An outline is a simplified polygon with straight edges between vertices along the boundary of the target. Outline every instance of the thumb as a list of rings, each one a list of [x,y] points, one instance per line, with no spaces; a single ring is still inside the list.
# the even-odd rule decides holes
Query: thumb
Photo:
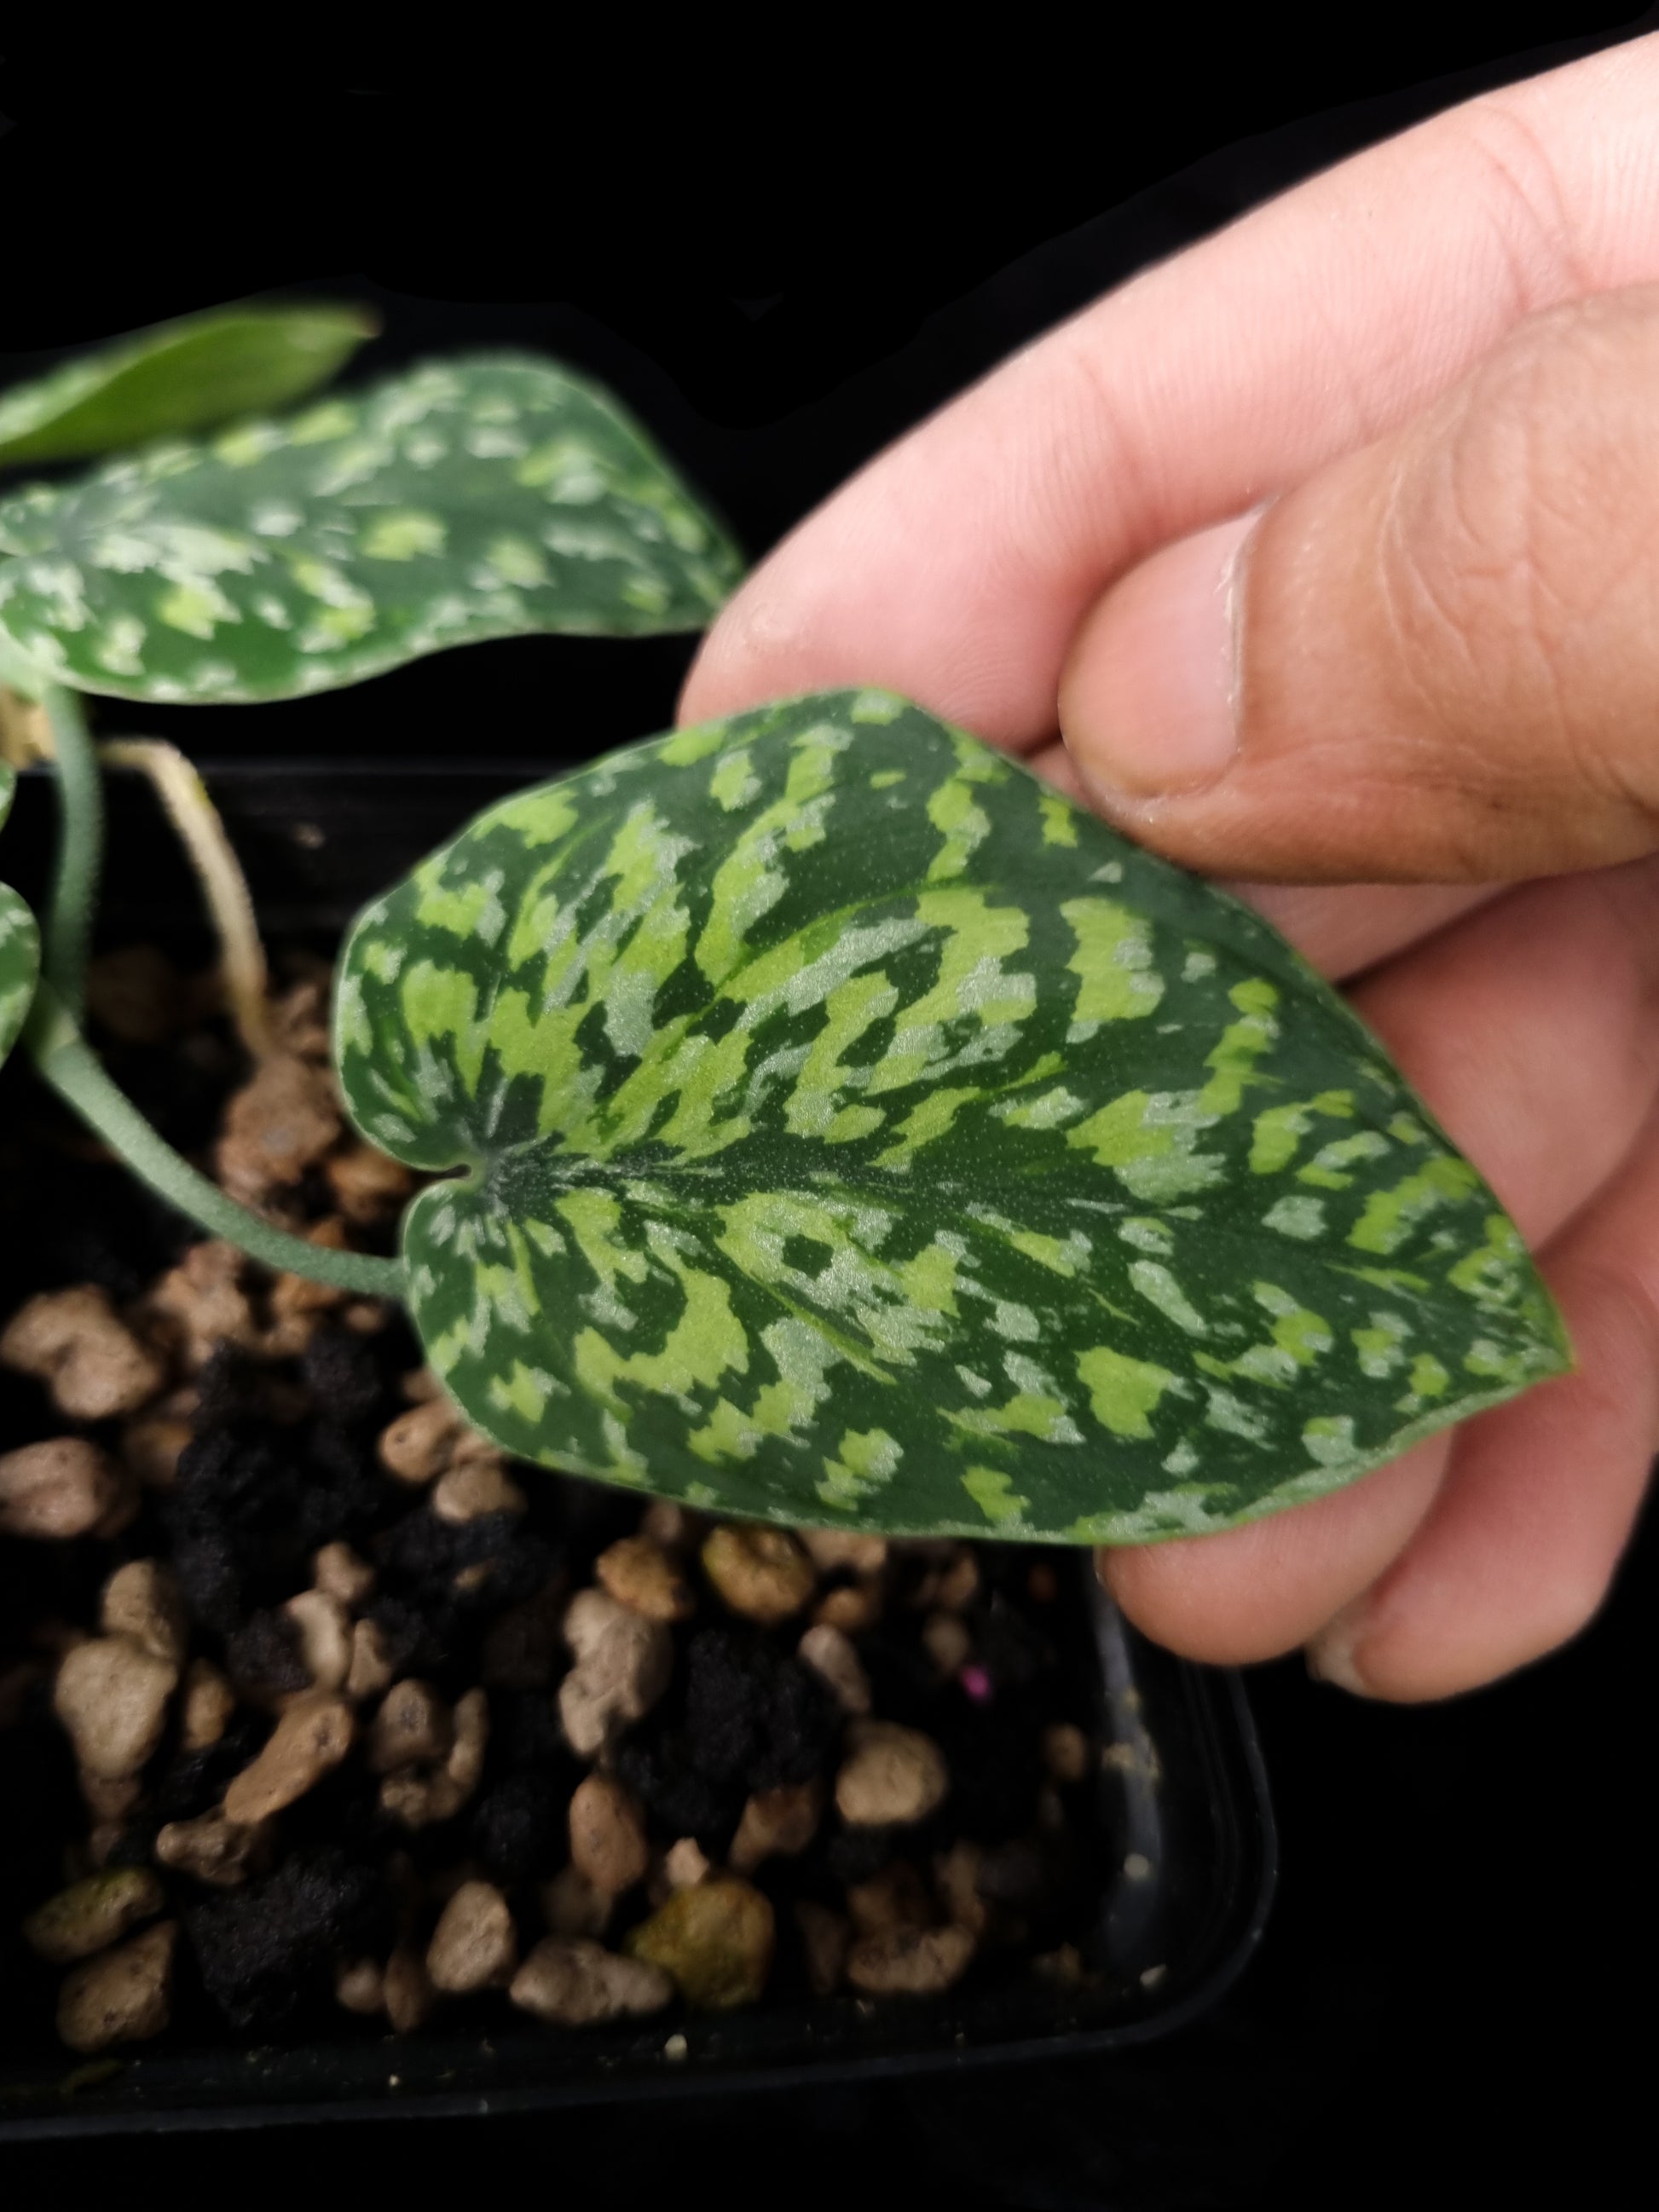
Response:
[[[1659,287],[1639,287],[1549,312],[1522,325],[1468,379],[1402,428],[1329,464],[1263,510],[1164,547],[1109,590],[1079,628],[1060,689],[1060,728],[1089,799],[1118,823],[1175,860],[1212,873],[1304,879],[1488,880],[1618,863],[1659,845]]]

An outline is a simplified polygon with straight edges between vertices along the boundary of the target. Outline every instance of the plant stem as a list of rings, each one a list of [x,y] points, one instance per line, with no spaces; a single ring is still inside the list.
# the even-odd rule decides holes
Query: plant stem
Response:
[[[85,975],[102,852],[103,814],[101,778],[94,750],[76,694],[54,684],[45,689],[41,702],[52,733],[58,787],[60,831],[58,860],[43,934],[43,975],[76,1025],[84,1016]]]
[[[149,778],[186,849],[199,881],[219,939],[224,981],[236,1028],[246,1049],[257,1061],[270,1053],[272,1036],[266,1000],[267,973],[264,956],[246,879],[220,817],[196,769],[179,750],[163,739],[124,738],[103,743],[97,750],[106,764],[134,767]]]
[[[398,1299],[404,1289],[404,1267],[395,1260],[322,1248],[273,1226],[236,1202],[192,1167],[162,1139],[108,1077],[51,983],[41,981],[25,1034],[31,1055],[42,1077],[152,1190],[215,1236],[225,1238],[266,1265],[362,1295]]]

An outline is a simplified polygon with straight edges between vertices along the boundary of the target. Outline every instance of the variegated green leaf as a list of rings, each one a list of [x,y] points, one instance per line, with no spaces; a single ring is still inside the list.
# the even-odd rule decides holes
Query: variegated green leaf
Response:
[[[33,917],[22,899],[7,885],[0,882],[0,1062],[3,1062],[21,1029],[33,1000],[39,969],[39,938]]]
[[[307,306],[234,307],[158,326],[63,366],[46,377],[0,395],[0,468],[102,453],[289,405],[330,379],[378,327],[373,317],[359,307],[319,303]]]
[[[704,627],[740,573],[737,552],[632,422],[597,387],[547,362],[502,356],[433,364],[396,377],[366,395],[331,398],[285,421],[241,422],[209,444],[156,445],[70,486],[34,486],[0,504],[0,628],[47,678],[82,690],[151,701],[260,701],[337,688],[441,648],[504,635],[542,631],[633,635]]]
[[[38,978],[40,950],[38,933],[33,915],[21,896],[0,882],[0,1063],[4,1061],[27,1017]],[[0,828],[3,826],[12,802],[15,775],[8,764],[0,762]]]
[[[495,806],[361,917],[344,960],[336,1013],[338,1066],[363,1133],[419,1169],[464,1170],[416,1198],[403,1231],[413,1313],[433,1363],[471,1419],[520,1456],[763,1519],[1123,1543],[1225,1526],[1321,1493],[1566,1363],[1560,1322],[1511,1223],[1344,1003],[1249,910],[1141,851],[1003,757],[884,693],[805,698],[652,742]]]

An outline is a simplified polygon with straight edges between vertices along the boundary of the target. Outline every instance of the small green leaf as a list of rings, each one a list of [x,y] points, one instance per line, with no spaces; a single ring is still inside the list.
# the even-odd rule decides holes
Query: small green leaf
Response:
[[[416,1168],[464,1170],[419,1195],[403,1230],[413,1314],[433,1363],[471,1420],[521,1457],[762,1519],[1120,1544],[1224,1527],[1319,1494],[1567,1364],[1560,1321],[1511,1224],[1344,1002],[1247,908],[1141,851],[999,754],[885,694],[803,698],[654,741],[494,807],[360,918],[343,962],[336,1051],[351,1113],[365,1135]]]
[[[736,551],[631,421],[597,387],[547,362],[504,356],[427,365],[362,395],[328,398],[283,422],[243,422],[209,444],[155,446],[70,487],[33,486],[0,505],[0,625],[31,661],[68,686],[154,702],[271,700],[349,684],[435,650],[486,638],[538,631],[629,635],[704,628],[741,570]]]
[[[40,948],[38,933],[33,915],[21,897],[7,885],[0,882],[0,1064],[3,1062],[21,1029],[33,999],[39,972]],[[0,828],[3,827],[11,805],[15,781],[15,771],[7,764],[0,762]]]
[[[10,390],[0,398],[0,468],[109,453],[289,404],[331,379],[378,325],[374,317],[359,307],[319,305],[236,307],[155,327],[94,355],[69,362],[40,380]]]
[[[31,911],[16,892],[0,882],[0,1064],[4,1061],[22,1028],[32,1003],[39,975],[40,949],[38,931]]]

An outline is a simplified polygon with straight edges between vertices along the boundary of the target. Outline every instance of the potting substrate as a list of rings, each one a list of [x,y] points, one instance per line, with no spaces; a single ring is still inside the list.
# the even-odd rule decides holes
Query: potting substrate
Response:
[[[1097,1590],[1081,1552],[745,1526],[502,1458],[443,1397],[398,1309],[258,1267],[168,1213],[15,1067],[7,1076],[0,1347],[0,2125],[155,2123],[238,2108],[352,2106],[408,2094],[486,2101],[601,2093],[608,2078],[947,2057],[1156,2030],[1213,1990],[1259,1930],[1272,1864],[1267,1816],[1237,1686],[1141,1646]],[[318,1240],[387,1252],[414,1179],[349,1130],[327,1067],[328,953],[354,903],[423,847],[434,805],[452,824],[510,777],[425,778],[412,803],[383,775],[305,780],[248,768],[210,780],[252,866],[276,952],[272,1050],[252,1066],[224,1014],[183,872],[124,897],[120,857],[152,816],[137,778],[115,778],[112,894],[89,1002],[112,1073],[164,1131],[245,1203]]]

